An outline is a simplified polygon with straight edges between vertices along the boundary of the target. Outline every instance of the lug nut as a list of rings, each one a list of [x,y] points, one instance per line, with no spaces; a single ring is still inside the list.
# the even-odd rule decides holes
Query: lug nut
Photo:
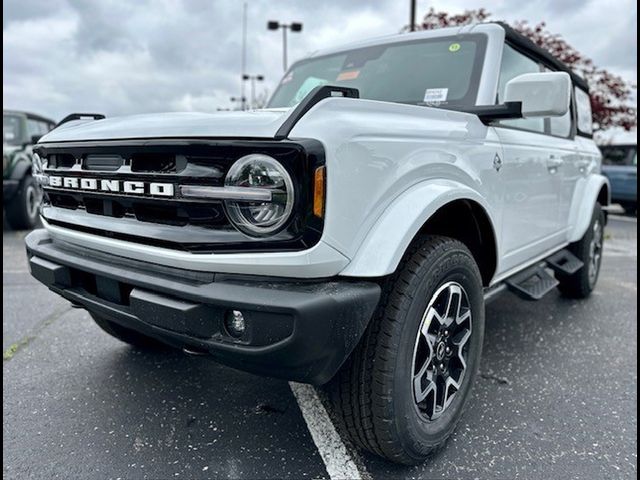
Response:
[[[447,352],[445,353],[450,353],[451,351],[450,347],[447,346],[445,350]]]
[[[442,362],[439,366],[440,369],[443,370],[444,370],[444,365]]]
[[[449,331],[447,330],[445,330],[444,333],[445,336],[448,336],[449,335]]]

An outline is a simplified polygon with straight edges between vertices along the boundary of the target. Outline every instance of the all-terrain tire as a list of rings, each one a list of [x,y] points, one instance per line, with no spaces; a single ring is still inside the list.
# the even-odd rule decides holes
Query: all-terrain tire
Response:
[[[17,192],[15,196],[5,205],[6,219],[13,230],[20,230],[31,229],[36,225],[38,218],[40,198],[41,199],[40,188],[35,180],[31,175],[27,174],[22,180]]]
[[[397,463],[416,464],[423,462],[430,454],[445,444],[461,417],[479,366],[484,332],[484,305],[481,275],[472,255],[462,243],[450,238],[438,236],[423,236],[409,249],[395,273],[385,282],[379,306],[361,341],[340,371],[327,387],[342,430],[357,446]],[[414,397],[413,370],[416,361],[417,339],[424,315],[438,290],[454,283],[466,289],[473,328],[467,342],[466,369],[459,388],[448,407],[435,419],[429,419],[421,411]]]
[[[584,265],[578,271],[571,275],[556,274],[559,282],[558,288],[562,293],[566,297],[579,299],[588,297],[594,289],[598,279],[601,267],[604,236],[605,216],[600,204],[596,202],[589,226],[581,239],[567,247],[575,256],[582,261]]]

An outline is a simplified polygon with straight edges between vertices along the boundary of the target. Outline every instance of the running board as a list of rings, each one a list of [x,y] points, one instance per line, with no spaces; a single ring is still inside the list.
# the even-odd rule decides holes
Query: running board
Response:
[[[556,274],[571,275],[581,269],[584,263],[580,260],[567,249],[564,249],[557,252],[546,259],[548,265]]]
[[[507,279],[505,282],[508,288],[514,293],[524,299],[529,300],[540,300],[543,296],[556,287],[560,283],[556,279],[545,270],[545,264],[541,264],[527,269]]]
[[[575,273],[583,267],[583,262],[567,249],[563,249],[551,255],[537,264],[515,274],[501,282],[494,285],[484,290],[484,298],[486,303],[496,298],[504,291],[508,289],[520,297],[527,300],[539,300],[547,293],[555,288],[559,284],[558,280],[547,271],[547,268],[551,269],[557,275],[571,275]]]

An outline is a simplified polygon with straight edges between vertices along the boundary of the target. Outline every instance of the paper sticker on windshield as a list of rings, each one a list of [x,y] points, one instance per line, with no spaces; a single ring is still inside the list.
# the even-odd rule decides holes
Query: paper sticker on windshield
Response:
[[[349,70],[351,71],[346,71],[342,72],[338,75],[336,80],[338,81],[342,81],[353,80],[357,78],[358,78],[360,71],[358,70]]]
[[[280,83],[283,84],[285,84],[289,82],[293,79],[293,72],[291,72],[285,76],[281,81]]]
[[[426,90],[424,96],[424,102],[428,104],[439,104],[439,103],[447,100],[448,92],[448,88],[431,88]]]

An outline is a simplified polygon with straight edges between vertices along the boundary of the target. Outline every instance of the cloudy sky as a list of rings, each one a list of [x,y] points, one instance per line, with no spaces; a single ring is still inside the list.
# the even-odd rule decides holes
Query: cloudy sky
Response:
[[[71,111],[101,112],[111,116],[133,113],[186,110],[213,111],[231,106],[229,98],[239,94],[242,0],[3,0],[3,106],[37,112],[59,119]],[[396,33],[407,23],[409,0],[248,0],[248,72],[266,76],[262,89],[272,90],[282,73],[282,41],[279,32],[266,31],[267,19],[304,22],[304,32],[290,35],[290,59],[294,60],[316,50],[370,37]],[[563,34],[566,39],[596,62],[629,80],[636,81],[637,49],[637,8],[634,0],[533,0],[526,2],[502,0],[467,1],[459,0],[418,0],[418,13],[425,13],[430,6],[456,13],[468,8],[484,7],[494,14],[493,19],[546,21],[550,30]]]

